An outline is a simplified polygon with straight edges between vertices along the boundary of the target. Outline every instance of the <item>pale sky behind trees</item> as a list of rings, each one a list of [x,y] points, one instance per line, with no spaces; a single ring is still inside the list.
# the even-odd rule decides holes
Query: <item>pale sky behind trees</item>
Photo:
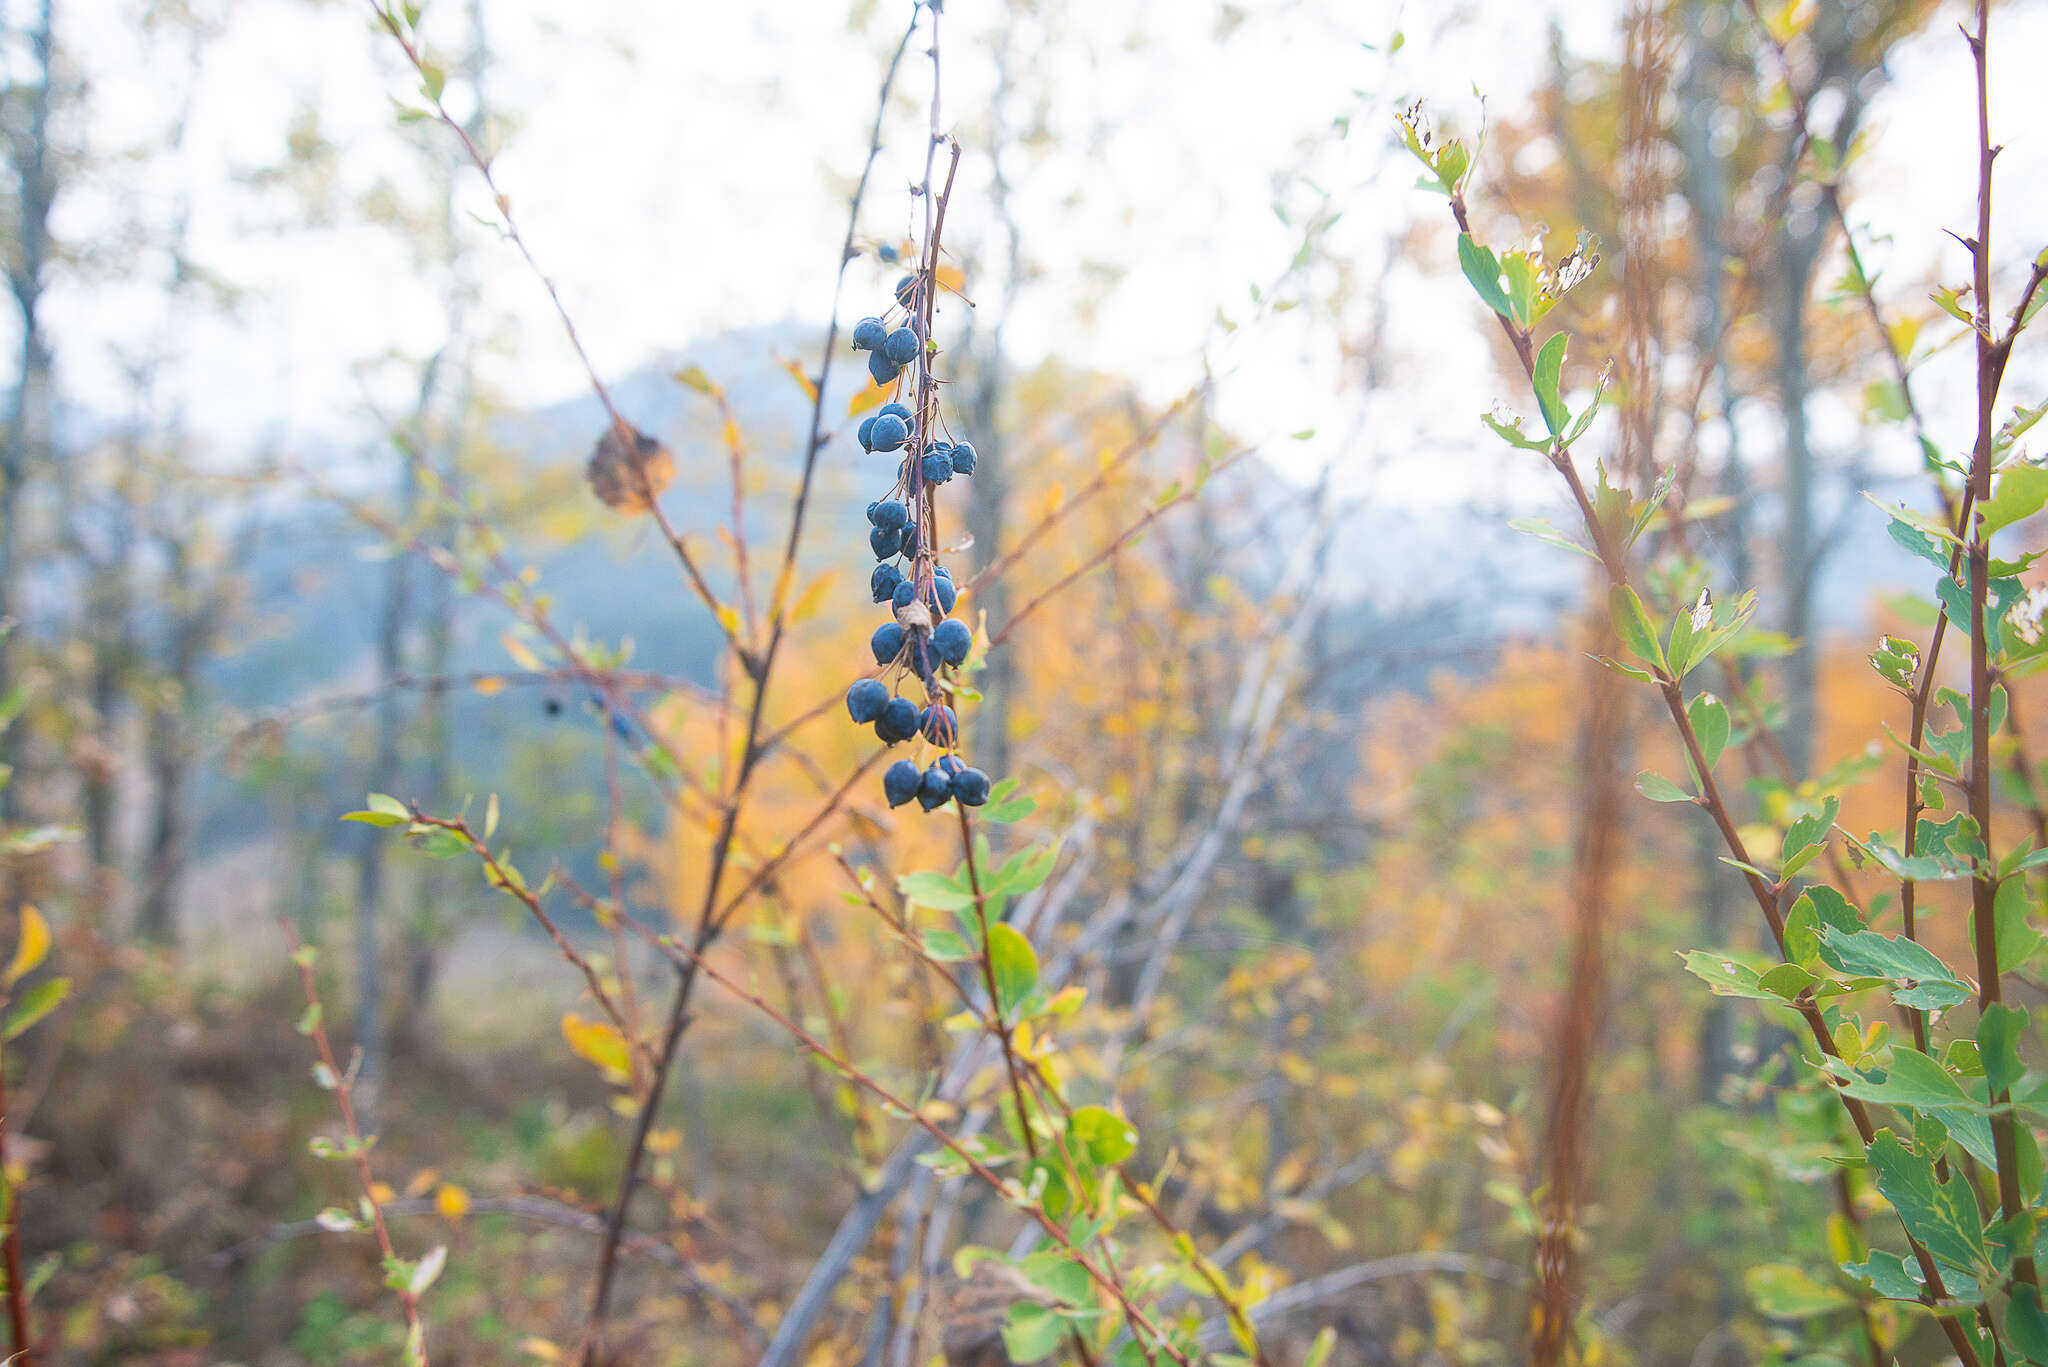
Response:
[[[1511,459],[1475,420],[1500,390],[1486,365],[1484,320],[1456,276],[1380,264],[1405,224],[1442,214],[1384,145],[1395,111],[1419,95],[1442,125],[1469,132],[1484,90],[1493,118],[1512,117],[1548,71],[1547,30],[1558,22],[1575,51],[1612,53],[1617,5],[1482,0],[1450,10],[1382,1],[1250,4],[1226,35],[1206,4],[1093,0],[1007,33],[1018,85],[1013,127],[1045,96],[1048,137],[1016,151],[1010,172],[1032,277],[1009,324],[1009,346],[1024,364],[1049,354],[1130,376],[1162,400],[1198,379],[1205,351],[1224,377],[1218,416],[1250,437],[1319,429],[1315,441],[1275,444],[1279,459],[1309,469],[1353,435],[1350,457],[1400,456],[1396,490],[1443,489],[1441,451],[1482,452],[1489,472]],[[184,356],[178,383],[195,436],[225,450],[361,439],[371,432],[364,395],[402,407],[405,367],[362,368],[393,349],[417,359],[441,337],[439,286],[421,273],[398,231],[364,222],[359,203],[386,180],[418,206],[432,202],[420,146],[441,146],[438,126],[399,129],[391,102],[413,86],[360,0],[234,0],[206,47],[184,148],[171,158],[161,144],[190,83],[181,37],[137,28],[126,0],[73,0],[60,10],[60,40],[83,87],[85,165],[61,198],[55,228],[77,257],[48,300],[64,397],[104,415],[124,410],[118,348],[168,326]],[[528,240],[561,289],[601,370],[613,377],[736,326],[823,320],[850,179],[859,167],[881,70],[909,9],[900,3],[790,5],[486,2],[489,104],[509,117],[497,170]],[[1948,22],[1903,47],[1868,122],[1878,141],[1855,186],[1854,211],[1898,240],[1890,291],[1917,302],[1935,248],[1958,280],[1962,252],[1937,233],[1968,222],[1974,170],[1962,156],[1970,114],[1966,53]],[[2048,225],[2048,94],[2022,55],[2048,50],[2048,6],[2034,0],[1995,11],[1994,129],[2006,142],[1997,222],[2009,259]],[[1382,290],[1388,315],[1388,388],[1361,407],[1327,311],[1307,307],[1224,337],[1215,318],[1252,319],[1251,290],[1283,272],[1318,194],[1345,215],[1328,242],[1359,278],[1341,326],[1355,333]],[[493,328],[486,378],[506,405],[547,402],[582,390],[582,375],[536,283],[487,226],[464,220]],[[969,251],[991,234],[986,134],[999,6],[955,0],[944,20],[945,121],[966,144],[948,240]],[[906,58],[863,224],[878,238],[909,227],[931,74],[920,43]],[[234,311],[166,321],[160,243],[181,194],[190,194],[194,257],[239,293]],[[282,161],[293,120],[311,111],[334,151],[330,222],[310,225],[304,197],[250,179]],[[451,74],[448,101],[460,113],[471,98],[458,72],[468,4],[435,0],[423,26]],[[844,322],[880,305],[891,275],[862,262],[851,270]],[[486,217],[490,206],[473,173],[462,175],[464,203]],[[967,292],[996,295],[985,271]]]

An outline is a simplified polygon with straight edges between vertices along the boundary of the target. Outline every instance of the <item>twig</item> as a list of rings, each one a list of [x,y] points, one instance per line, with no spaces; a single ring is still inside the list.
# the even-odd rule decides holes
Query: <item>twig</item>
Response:
[[[398,1263],[368,1156],[371,1145],[359,1129],[352,1096],[351,1070],[344,1071],[338,1063],[327,1034],[313,972],[315,954],[302,945],[289,917],[280,916],[277,920],[288,942],[307,1005],[306,1022],[324,1070],[321,1079],[333,1092],[348,1135],[348,1145],[366,1207],[387,1269]],[[408,1287],[398,1287],[397,1294],[407,1323],[411,1362],[426,1367],[427,1359],[417,1295]]]

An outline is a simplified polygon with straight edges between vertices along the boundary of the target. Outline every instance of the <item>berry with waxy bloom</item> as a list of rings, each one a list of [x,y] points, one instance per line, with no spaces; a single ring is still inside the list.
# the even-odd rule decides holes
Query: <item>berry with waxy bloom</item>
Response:
[[[971,651],[972,633],[966,624],[958,619],[949,618],[938,624],[932,633],[932,643],[942,661],[947,664],[957,666],[963,663]]]
[[[867,317],[860,320],[855,326],[852,333],[852,344],[855,350],[873,351],[882,346],[886,339],[888,330],[882,320],[876,317]]]
[[[990,795],[991,781],[986,772],[967,766],[952,776],[952,786],[953,794],[963,806],[976,807],[984,805]]]
[[[905,759],[894,762],[884,773],[883,784],[885,797],[890,807],[899,807],[910,801],[917,795],[924,775],[913,761]]]
[[[875,723],[878,737],[891,744],[910,739],[918,733],[921,716],[914,702],[903,697],[892,697],[884,706]]]
[[[942,805],[953,796],[951,776],[936,763],[922,773],[916,796],[921,807],[928,812]]]
[[[920,717],[920,727],[927,740],[950,749],[958,743],[958,729],[957,716],[952,708],[944,704],[935,703],[925,708]]]
[[[889,333],[883,345],[882,352],[888,359],[900,367],[909,365],[915,360],[920,347],[915,333],[909,327],[901,327]]]
[[[847,707],[852,718],[857,724],[868,724],[879,718],[891,695],[887,686],[877,679],[864,678],[851,685],[846,696]]]
[[[874,420],[870,433],[871,449],[882,452],[888,452],[900,449],[909,437],[909,425],[904,419],[894,414],[878,414]]]
[[[903,627],[893,621],[882,624],[871,636],[871,650],[877,665],[888,665],[901,655],[905,640],[905,632]]]
[[[891,602],[896,588],[902,581],[902,574],[893,563],[884,562],[876,566],[871,576],[871,596],[875,603]]]
[[[955,473],[961,475],[973,475],[977,456],[974,448],[970,442],[960,442],[952,446],[949,451],[950,461]]]

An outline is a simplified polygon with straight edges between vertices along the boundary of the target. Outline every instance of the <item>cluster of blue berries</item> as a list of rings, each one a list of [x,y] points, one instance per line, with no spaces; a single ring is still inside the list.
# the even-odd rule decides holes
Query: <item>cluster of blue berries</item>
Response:
[[[874,726],[878,738],[890,745],[921,738],[942,752],[925,768],[908,759],[893,762],[883,776],[884,795],[892,808],[915,800],[928,812],[953,799],[969,807],[984,805],[991,791],[990,776],[959,758],[960,728],[956,711],[943,700],[952,691],[944,671],[958,670],[971,653],[972,633],[967,624],[950,616],[958,594],[949,569],[936,563],[936,549],[922,531],[915,511],[931,508],[929,489],[974,471],[977,456],[970,442],[948,443],[919,432],[915,413],[901,403],[890,402],[862,422],[857,432],[861,447],[871,453],[901,453],[896,479],[887,496],[868,504],[869,542],[877,561],[870,583],[872,601],[890,606],[894,618],[876,629],[869,644],[883,677],[858,679],[847,691],[846,704],[855,723]],[[896,288],[897,301],[910,313],[910,324],[891,330],[883,318],[864,318],[853,331],[853,347],[870,352],[870,372],[879,384],[889,384],[927,352],[914,327],[917,278],[906,275]],[[897,695],[891,681],[914,675],[925,687],[927,706]]]

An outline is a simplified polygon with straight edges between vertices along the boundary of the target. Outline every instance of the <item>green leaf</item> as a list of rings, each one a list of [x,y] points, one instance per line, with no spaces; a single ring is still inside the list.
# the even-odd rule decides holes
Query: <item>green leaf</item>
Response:
[[[991,794],[989,803],[977,814],[977,821],[1011,824],[1031,814],[1035,809],[1035,800],[1028,796],[1013,796],[1021,785],[1021,780],[1011,777],[996,785]]]
[[[1334,1327],[1326,1325],[1318,1333],[1311,1345],[1303,1363],[1303,1367],[1325,1367],[1337,1340]]]
[[[1896,1210],[1903,1224],[1935,1257],[1969,1271],[1990,1263],[1974,1197],[1953,1181],[1937,1181],[1932,1159],[1907,1150],[1890,1130],[1882,1130],[1868,1147],[1867,1153],[1878,1189]]]
[[[1760,986],[1760,977],[1756,970],[1722,954],[1696,950],[1681,952],[1679,956],[1687,970],[1707,983],[1714,994],[1764,1001],[1776,1002],[1780,1000],[1775,994]]]
[[[2043,936],[2030,922],[2031,903],[2026,878],[2006,877],[1998,886],[1994,904],[1995,946],[2001,970],[2007,972],[2016,971],[2027,965],[2041,947]],[[1974,918],[1970,923],[1974,948]]]
[[[1668,803],[1691,802],[1695,800],[1694,795],[1653,771],[1645,770],[1638,773],[1635,780],[1635,786],[1638,792],[1653,802]]]
[[[1090,1104],[1076,1109],[1069,1123],[1068,1134],[1085,1149],[1091,1161],[1100,1166],[1108,1167],[1122,1163],[1136,1151],[1138,1139],[1137,1131],[1128,1120],[1102,1106]]]
[[[1609,594],[1610,617],[1619,639],[1640,659],[1660,669],[1664,663],[1663,653],[1643,604],[1633,588],[1626,584],[1617,584],[1611,587]]]
[[[1904,549],[1946,573],[1948,566],[1948,555],[1938,540],[1926,531],[1894,514],[1888,526],[1888,531],[1894,541]]]
[[[1760,988],[1788,1002],[1795,1001],[1799,995],[1818,981],[1814,975],[1795,963],[1783,963],[1762,974],[1757,982]]]
[[[1512,317],[1509,300],[1500,283],[1501,270],[1499,261],[1490,250],[1477,244],[1469,235],[1460,233],[1457,248],[1462,272],[1482,301],[1494,311],[1504,317]]]
[[[1811,898],[1803,893],[1786,913],[1784,927],[1785,955],[1790,963],[1811,967],[1818,965],[1819,929],[1818,912]]]
[[[2023,1009],[2002,1003],[1995,1003],[1985,1007],[1978,1024],[1976,1034],[1979,1055],[1993,1096],[2007,1092],[2024,1076],[2025,1068],[2018,1055],[2018,1047],[2028,1026],[2028,1013]]]
[[[1018,1002],[1031,993],[1037,982],[1039,967],[1035,951],[1027,938],[1006,922],[990,926],[988,934],[988,951],[990,967],[995,982],[998,1010],[1007,1017]]]
[[[1031,1283],[1050,1294],[1064,1305],[1085,1307],[1093,1304],[1092,1280],[1087,1271],[1063,1249],[1046,1249],[1026,1257],[1021,1265],[1022,1272]]]
[[[2044,1314],[2038,1288],[2017,1282],[2011,1289],[2011,1294],[2004,1321],[2004,1337],[2008,1347],[2015,1350],[2028,1361],[2048,1367],[2048,1314]]]
[[[1549,452],[1550,440],[1529,437],[1522,432],[1520,417],[1512,417],[1505,421],[1489,413],[1481,413],[1481,421],[1505,442],[1518,449],[1540,452]]]
[[[1043,884],[1056,864],[1059,850],[1057,844],[1031,847],[1019,852],[987,877],[984,883],[984,893],[1013,895],[1034,890]]]
[[[1584,544],[1568,536],[1545,519],[1536,516],[1512,519],[1508,525],[1512,529],[1534,537],[1554,546],[1597,560],[1597,554]]]
[[[1956,978],[1939,957],[1916,942],[1868,931],[1844,934],[1829,925],[1821,933],[1820,957],[1831,967],[1851,977],[1888,979],[1895,984],[1894,999],[1901,1005],[1922,1009],[1941,1009],[1969,1000],[1974,994]]]
[[[1011,1305],[1006,1312],[1002,1328],[1002,1338],[1010,1362],[1020,1365],[1038,1361],[1050,1355],[1060,1347],[1067,1333],[1067,1324],[1052,1308],[1029,1301],[1020,1301]]]
[[[4,1040],[11,1041],[19,1037],[57,1008],[71,992],[72,980],[68,977],[52,977],[41,980],[25,991],[8,1016],[4,1030]]]
[[[926,953],[930,958],[942,962],[951,962],[965,960],[973,957],[974,951],[965,938],[955,932],[943,930],[935,930],[924,933],[923,944]]]
[[[1820,811],[1803,813],[1789,825],[1782,844],[1781,857],[1788,874],[1794,871],[1792,865],[1797,856],[1822,845],[1839,811],[1839,799],[1829,795],[1824,801]]]
[[[940,911],[956,911],[973,905],[975,900],[971,889],[956,878],[929,871],[921,871],[899,876],[897,889],[908,900],[918,905]]]
[[[1901,1255],[1875,1249],[1863,1264],[1843,1264],[1842,1270],[1852,1277],[1872,1287],[1879,1296],[1894,1300],[1917,1301],[1924,1287],[1917,1266],[1909,1264]]]
[[[1744,1275],[1745,1286],[1752,1301],[1765,1316],[1777,1319],[1803,1319],[1849,1307],[1853,1299],[1841,1288],[1820,1283],[1800,1268],[1785,1264],[1752,1267]]]
[[[1570,415],[1559,394],[1562,364],[1568,345],[1568,335],[1560,331],[1547,340],[1537,355],[1533,368],[1532,383],[1542,416],[1553,438],[1562,432]]]
[[[1688,717],[1709,770],[1713,768],[1724,751],[1730,734],[1731,724],[1726,706],[1712,693],[1704,692],[1696,696],[1688,708]]]
[[[1980,509],[1984,534],[1989,535],[2039,512],[2048,502],[2048,469],[2030,465],[2014,465],[2001,472],[1992,499]]]

